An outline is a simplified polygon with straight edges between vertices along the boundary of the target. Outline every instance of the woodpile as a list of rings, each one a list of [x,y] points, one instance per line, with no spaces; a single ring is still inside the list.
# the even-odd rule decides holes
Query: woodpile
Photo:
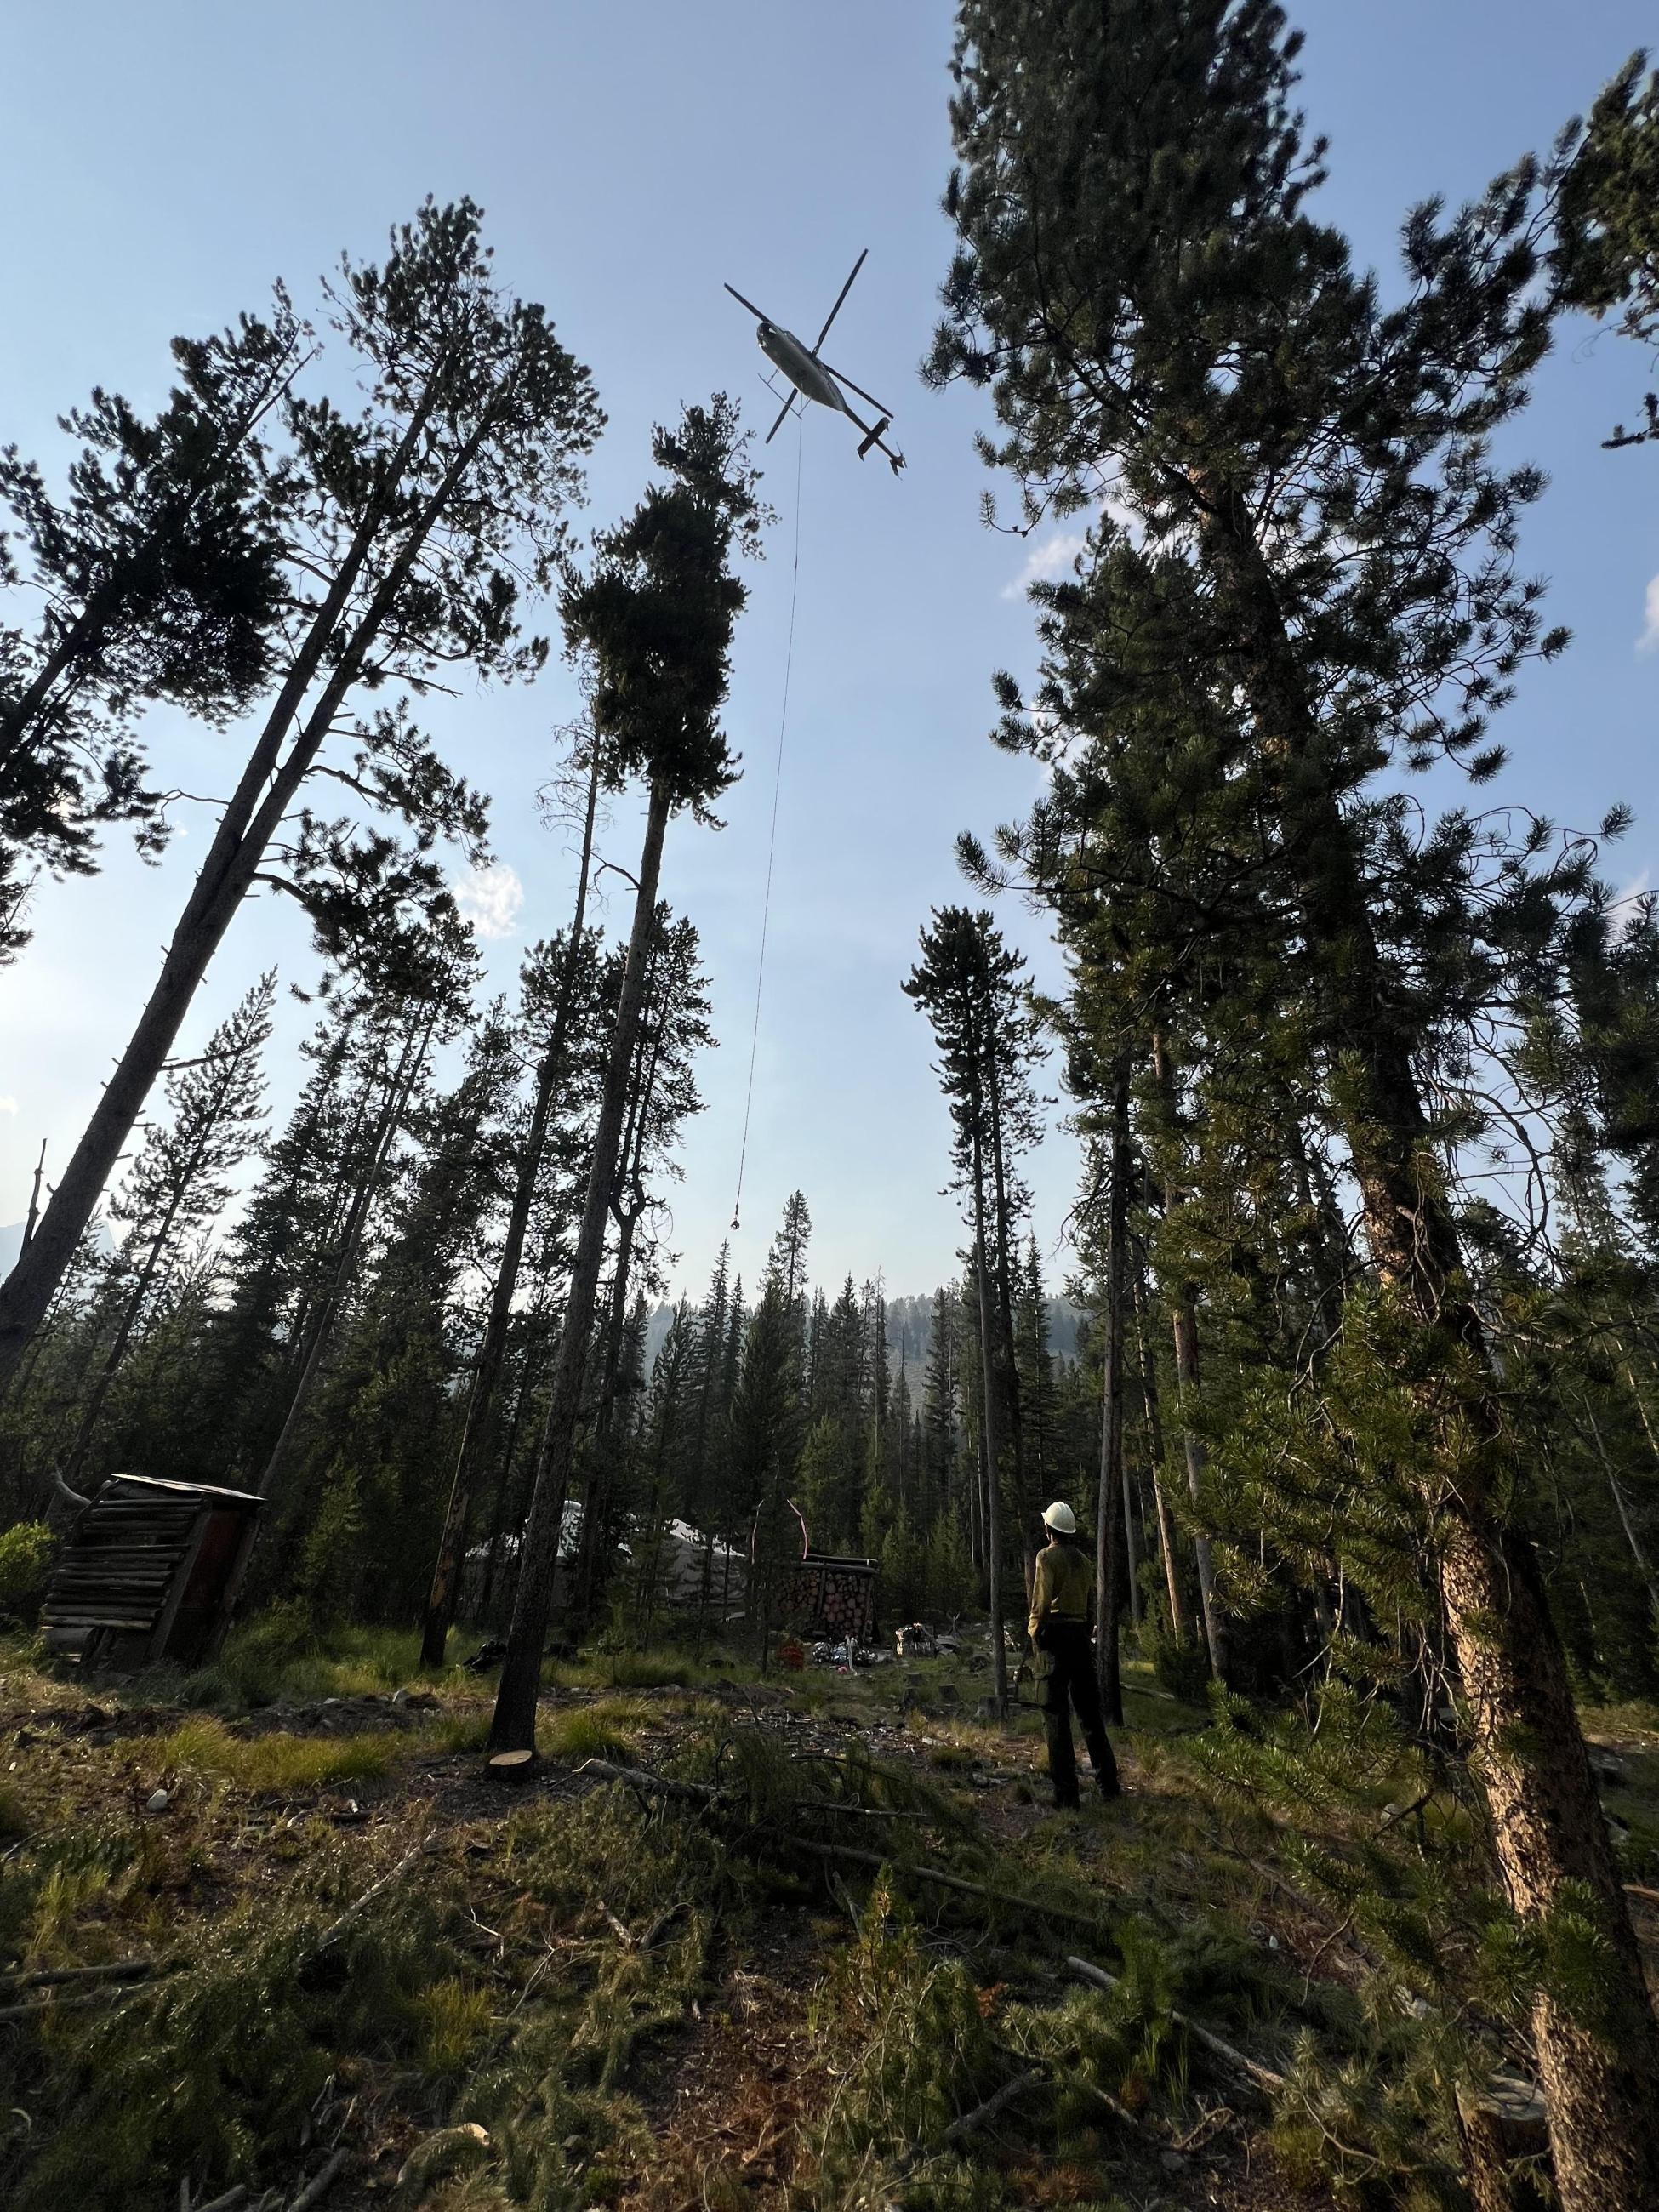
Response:
[[[877,1562],[871,1559],[808,1553],[795,1565],[785,1591],[784,1611],[790,1626],[800,1632],[840,1642],[870,1642],[875,1635]]]

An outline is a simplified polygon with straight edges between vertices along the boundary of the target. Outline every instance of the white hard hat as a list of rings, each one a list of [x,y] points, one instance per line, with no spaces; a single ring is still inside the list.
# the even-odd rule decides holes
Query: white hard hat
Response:
[[[1077,1528],[1077,1522],[1072,1508],[1062,1501],[1055,1501],[1046,1509],[1042,1516],[1044,1525],[1053,1530],[1064,1534],[1075,1534]]]

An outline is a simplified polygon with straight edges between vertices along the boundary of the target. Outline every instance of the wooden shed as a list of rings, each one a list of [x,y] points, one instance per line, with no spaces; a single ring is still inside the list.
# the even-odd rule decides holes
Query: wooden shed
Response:
[[[188,1667],[204,1664],[216,1654],[228,1630],[264,1503],[258,1496],[225,1488],[127,1474],[108,1477],[80,1512],[58,1555],[44,1602],[42,1623],[48,1648],[86,1659],[134,1668],[166,1658]]]

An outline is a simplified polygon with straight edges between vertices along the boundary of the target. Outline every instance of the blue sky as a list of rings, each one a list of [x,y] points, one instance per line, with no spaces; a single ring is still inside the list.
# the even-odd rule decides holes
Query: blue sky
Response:
[[[922,1022],[898,990],[929,906],[962,896],[951,839],[1020,810],[1033,776],[987,744],[992,668],[1031,664],[1022,569],[1059,553],[981,529],[970,394],[927,395],[915,381],[950,243],[937,204],[950,159],[945,106],[951,11],[935,0],[846,0],[836,9],[749,0],[484,0],[465,10],[420,0],[296,0],[280,9],[78,0],[13,12],[0,107],[16,189],[0,246],[0,437],[57,465],[56,414],[99,381],[149,404],[165,392],[169,337],[222,325],[285,276],[303,307],[342,248],[368,256],[426,191],[481,201],[503,282],[546,304],[563,338],[592,368],[611,424],[590,471],[589,524],[611,520],[639,495],[652,422],[720,386],[770,419],[749,320],[720,288],[724,278],[810,337],[860,246],[871,256],[837,325],[834,359],[896,406],[906,476],[858,461],[846,426],[817,412],[803,432],[799,600],[752,1133],[737,1260],[752,1283],[787,1193],[808,1193],[820,1279],[882,1269],[893,1290],[923,1290],[953,1269],[955,1207],[941,1195],[946,1134]],[[1516,759],[1499,793],[1581,826],[1626,799],[1639,819],[1608,866],[1620,884],[1659,878],[1652,716],[1659,651],[1640,649],[1659,557],[1655,449],[1607,454],[1597,441],[1652,380],[1638,352],[1589,328],[1567,334],[1514,441],[1552,474],[1525,548],[1577,641],[1560,664],[1528,673],[1502,728]],[[1309,0],[1303,102],[1333,144],[1324,210],[1386,273],[1406,206],[1432,191],[1461,198],[1580,108],[1654,23],[1638,0],[1395,0],[1389,7]],[[732,1216],[787,633],[798,434],[788,428],[770,448],[768,493],[783,513],[738,641],[730,726],[747,765],[718,836],[682,823],[670,835],[664,890],[702,932],[722,1045],[700,1071],[709,1109],[690,1132],[672,1217],[682,1280],[700,1283]],[[61,1162],[151,981],[203,840],[204,812],[185,809],[185,832],[155,871],[112,844],[105,874],[41,896],[34,945],[0,981],[0,1222],[21,1216],[40,1137]],[[561,666],[529,690],[457,701],[430,718],[453,758],[496,797],[491,973],[507,987],[525,945],[565,918],[572,867],[532,805],[572,695]],[[315,971],[297,915],[267,898],[246,910],[222,948],[187,1033],[198,1041],[265,964],[304,984]],[[154,740],[168,781],[208,795],[228,787],[236,740],[165,722]],[[1075,1158],[1058,1134],[1036,1164],[1038,1233],[1046,1249],[1060,1242]],[[289,1099],[304,1010],[286,1007],[272,1063],[274,1103]],[[1045,975],[1054,968],[1039,923],[1012,908],[1004,923]],[[624,864],[637,839],[624,812],[605,845]]]

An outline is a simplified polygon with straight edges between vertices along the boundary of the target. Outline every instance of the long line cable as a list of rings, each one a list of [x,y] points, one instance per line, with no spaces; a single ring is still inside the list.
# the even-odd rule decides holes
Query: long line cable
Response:
[[[792,670],[799,568],[801,491],[805,407],[798,417],[797,463],[791,593],[785,666],[760,933],[751,1037],[738,1167],[732,1229],[740,1228],[740,1209],[749,1139],[758,1038]]]

